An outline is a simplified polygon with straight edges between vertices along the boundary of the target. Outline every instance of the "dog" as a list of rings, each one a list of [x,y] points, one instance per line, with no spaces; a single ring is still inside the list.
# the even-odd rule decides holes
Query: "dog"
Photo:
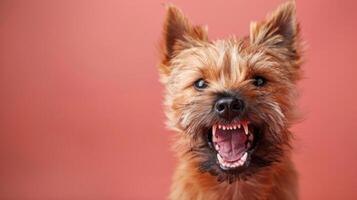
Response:
[[[173,148],[178,158],[178,165],[175,171],[169,199],[176,200],[204,200],[229,199],[246,200],[254,199],[285,200],[298,200],[298,185],[297,174],[291,158],[293,134],[289,129],[298,117],[296,109],[297,83],[302,78],[302,53],[299,24],[296,19],[295,3],[290,1],[283,4],[264,20],[251,23],[249,36],[240,38],[236,37],[212,41],[208,39],[206,26],[192,25],[181,11],[173,5],[167,5],[166,17],[163,29],[163,36],[159,68],[160,80],[165,87],[164,104],[168,127],[176,132]]]

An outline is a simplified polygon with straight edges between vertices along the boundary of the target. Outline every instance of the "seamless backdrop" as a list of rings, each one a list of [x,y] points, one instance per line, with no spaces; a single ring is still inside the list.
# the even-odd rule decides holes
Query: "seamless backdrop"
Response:
[[[165,199],[168,194],[171,176],[175,165],[175,160],[170,150],[172,132],[165,130],[162,108],[163,87],[159,84],[156,66],[158,62],[158,46],[164,14],[163,0],[65,0],[61,1],[15,0],[0,0],[0,200],[49,200],[53,199],[70,200],[95,199]],[[297,0],[297,14],[302,27],[302,33],[307,45],[305,69],[305,78],[300,85],[301,91],[300,106],[305,115],[305,120],[294,128],[296,135],[295,161],[300,174],[300,194],[302,200],[331,199],[356,199],[357,171],[356,97],[357,87],[355,80],[357,69],[356,47],[357,43],[356,2],[352,0]],[[250,20],[259,20],[279,5],[283,0],[196,0],[173,0],[195,24],[208,24],[211,39],[235,34],[241,36],[248,34]]]

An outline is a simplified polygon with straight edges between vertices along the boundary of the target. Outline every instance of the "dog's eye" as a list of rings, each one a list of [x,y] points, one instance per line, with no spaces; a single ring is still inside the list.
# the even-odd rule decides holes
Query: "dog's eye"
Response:
[[[202,79],[197,79],[199,80],[195,81],[194,86],[197,90],[201,90],[205,89],[208,85],[206,81]]]
[[[260,76],[255,76],[253,79],[253,84],[258,87],[261,87],[265,85],[267,81],[264,77]]]

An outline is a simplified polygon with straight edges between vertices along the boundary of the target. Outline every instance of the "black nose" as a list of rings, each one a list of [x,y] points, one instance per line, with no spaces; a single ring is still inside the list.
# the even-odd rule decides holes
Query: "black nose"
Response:
[[[230,120],[237,116],[241,113],[244,108],[244,102],[241,100],[234,97],[225,97],[218,99],[214,107],[215,112],[219,114],[219,116],[227,120]]]

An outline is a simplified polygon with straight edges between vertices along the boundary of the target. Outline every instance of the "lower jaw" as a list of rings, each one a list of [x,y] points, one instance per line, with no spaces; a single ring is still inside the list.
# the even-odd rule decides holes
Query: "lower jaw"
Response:
[[[218,152],[217,154],[217,161],[221,169],[226,170],[231,170],[236,169],[242,167],[246,164],[248,158],[248,154],[249,154],[247,151],[243,153],[242,158],[241,156],[238,160],[232,161],[225,161],[221,156]]]

